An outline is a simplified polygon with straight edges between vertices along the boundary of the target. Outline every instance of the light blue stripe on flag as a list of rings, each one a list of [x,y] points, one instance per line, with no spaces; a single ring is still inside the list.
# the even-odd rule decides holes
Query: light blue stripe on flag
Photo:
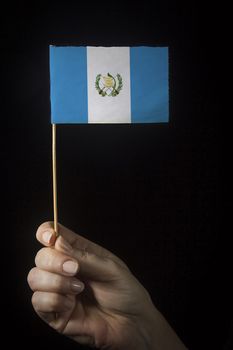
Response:
[[[50,69],[51,89],[50,93],[51,97],[51,119],[52,123],[88,123],[87,85],[87,55],[85,47],[58,47],[50,46]]]
[[[168,107],[169,103],[168,98],[168,49],[164,47],[132,47],[130,50],[130,65],[131,87],[131,119],[132,123],[149,123],[168,122],[169,117],[168,112]]]

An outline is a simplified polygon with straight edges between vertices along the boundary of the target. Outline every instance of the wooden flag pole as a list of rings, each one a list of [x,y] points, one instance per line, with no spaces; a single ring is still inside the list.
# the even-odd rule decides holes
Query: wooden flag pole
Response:
[[[53,202],[54,220],[54,230],[57,236],[59,235],[58,230],[58,220],[57,201],[57,180],[56,161],[56,124],[52,124],[52,157],[53,183]]]

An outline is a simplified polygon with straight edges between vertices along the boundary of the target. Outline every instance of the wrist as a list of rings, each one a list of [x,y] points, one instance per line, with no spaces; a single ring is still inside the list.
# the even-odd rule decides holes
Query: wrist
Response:
[[[145,345],[144,349],[147,350],[187,350],[187,349],[178,336],[163,316],[155,307],[151,302],[151,305],[148,305],[147,311],[141,319],[141,327],[142,333],[144,340]]]

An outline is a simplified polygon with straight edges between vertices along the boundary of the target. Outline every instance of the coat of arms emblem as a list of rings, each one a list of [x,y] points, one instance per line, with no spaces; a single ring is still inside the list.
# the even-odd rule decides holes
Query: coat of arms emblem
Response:
[[[95,85],[96,89],[101,96],[103,97],[108,96],[115,97],[119,94],[122,89],[123,85],[122,78],[120,74],[117,74],[115,77],[109,73],[107,73],[107,76],[103,76],[102,74],[98,74],[96,77]]]

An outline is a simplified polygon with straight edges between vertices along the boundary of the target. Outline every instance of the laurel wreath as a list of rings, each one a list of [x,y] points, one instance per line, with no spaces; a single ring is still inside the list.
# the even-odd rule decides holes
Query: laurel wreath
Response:
[[[101,74],[98,74],[96,78],[95,86],[99,94],[104,97],[105,95],[106,97],[106,92],[99,87],[99,82],[101,78]]]
[[[113,96],[117,96],[121,90],[123,86],[122,78],[120,74],[117,74],[118,84],[119,82],[117,89],[114,88],[111,94]]]
[[[116,89],[116,79],[109,73],[108,72],[108,76],[112,78],[113,78],[114,82],[113,90],[112,91],[108,96],[110,96],[114,97],[118,95],[121,90],[123,86],[123,82],[122,78],[120,74],[117,74],[116,76],[118,80],[118,86]],[[99,94],[103,97],[107,95],[107,93],[103,90],[105,89],[101,89],[99,85],[99,82],[101,78],[101,74],[98,74],[96,78],[95,87]]]

